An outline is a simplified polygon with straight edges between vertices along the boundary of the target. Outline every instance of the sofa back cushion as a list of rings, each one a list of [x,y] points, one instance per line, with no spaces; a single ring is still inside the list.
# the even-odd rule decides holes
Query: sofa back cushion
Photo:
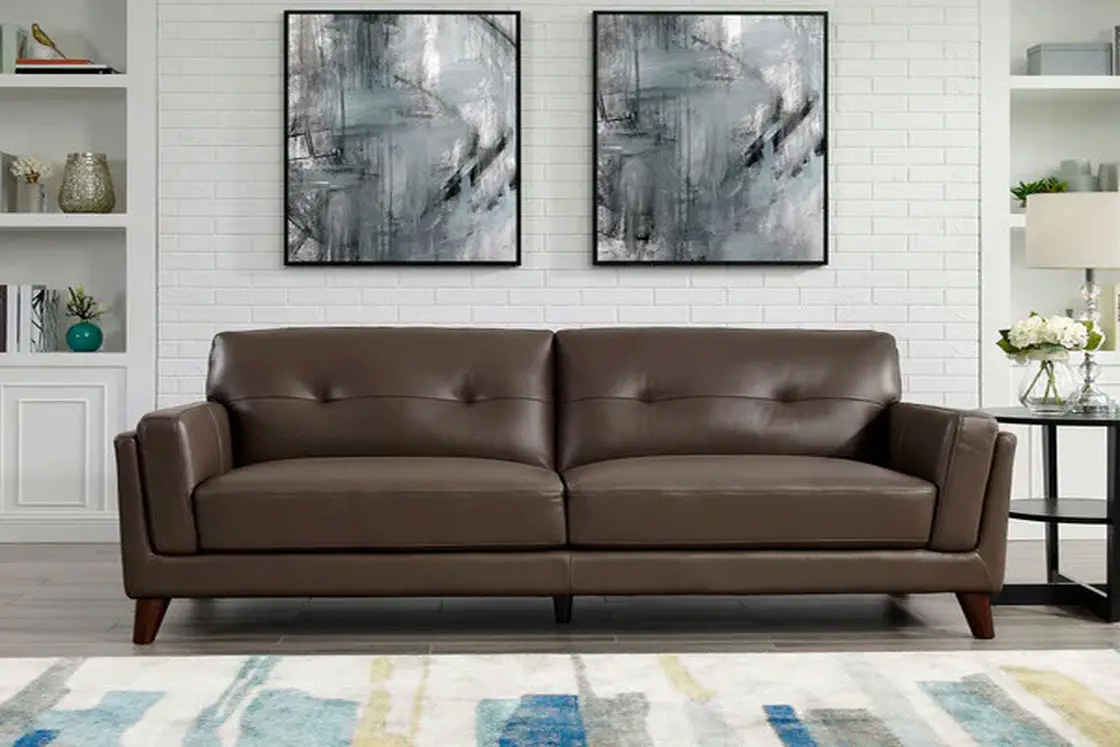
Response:
[[[237,465],[287,458],[343,456],[411,456],[491,458],[552,467],[554,425],[552,333],[547,331],[434,328],[297,328],[276,330],[220,333],[212,345],[207,397],[228,407]]]
[[[881,412],[900,397],[900,371],[894,338],[877,332],[709,328],[571,329],[557,333],[559,392],[559,470],[592,462],[649,455],[771,454],[874,458],[885,444]]]

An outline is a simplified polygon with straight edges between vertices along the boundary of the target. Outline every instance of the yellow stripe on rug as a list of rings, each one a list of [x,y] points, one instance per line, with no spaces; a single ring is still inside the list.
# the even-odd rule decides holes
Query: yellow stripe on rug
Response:
[[[1026,690],[1058,711],[1070,724],[1087,737],[1101,745],[1120,745],[1120,710],[1110,702],[1103,699],[1081,683],[1060,673],[1005,665],[1004,670],[1013,675]]]
[[[717,696],[714,692],[696,681],[683,665],[677,656],[672,654],[661,654],[659,659],[662,669],[676,690],[684,694],[693,702],[705,702],[714,700]]]
[[[371,691],[366,706],[356,727],[351,743],[352,747],[414,747],[421,719],[424,695],[429,677],[430,661],[429,657],[423,657],[420,682],[414,695],[407,734],[389,733],[388,722],[392,701],[391,693],[387,687],[376,685],[388,684],[392,676],[394,667],[392,661],[386,657],[377,657],[370,664],[370,677],[375,686]]]

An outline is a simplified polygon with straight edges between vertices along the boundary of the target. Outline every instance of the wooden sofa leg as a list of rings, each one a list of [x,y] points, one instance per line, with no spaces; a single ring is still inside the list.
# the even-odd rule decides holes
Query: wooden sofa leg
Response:
[[[147,645],[152,643],[156,637],[170,603],[170,598],[142,598],[135,601],[133,636],[133,643],[137,645]]]
[[[568,624],[571,622],[573,609],[573,597],[569,595],[553,596],[553,601],[555,621],[559,624]]]
[[[995,636],[991,605],[991,595],[982,593],[957,593],[956,596],[974,638],[984,640],[993,639]]]

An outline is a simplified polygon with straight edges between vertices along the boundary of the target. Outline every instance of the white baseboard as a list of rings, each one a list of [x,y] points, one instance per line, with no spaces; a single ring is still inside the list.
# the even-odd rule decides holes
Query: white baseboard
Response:
[[[108,513],[92,515],[44,515],[40,514],[18,515],[7,514],[0,516],[0,544],[27,543],[119,543],[119,528],[117,515]]]

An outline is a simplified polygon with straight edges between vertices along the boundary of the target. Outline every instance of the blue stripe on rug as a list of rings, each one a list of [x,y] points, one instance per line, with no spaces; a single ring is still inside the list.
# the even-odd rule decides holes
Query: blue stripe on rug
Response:
[[[215,702],[198,713],[183,741],[183,747],[222,747],[219,731],[254,690],[262,686],[268,679],[279,660],[277,656],[251,656],[245,660],[236,676]]]
[[[281,745],[298,745],[302,747],[350,747],[357,719],[358,703],[350,700],[317,697],[295,689],[262,690],[246,708],[241,719],[238,747],[277,747]]]
[[[45,747],[53,742],[59,735],[59,731],[49,730],[38,730],[22,737],[13,744],[12,747]]]
[[[990,678],[982,676],[967,676],[963,682],[921,682],[924,690],[969,733],[975,742],[983,747],[1009,747],[1015,745],[1029,745],[1033,747],[1070,747],[1070,743],[1053,732],[1040,720],[1022,708],[1002,692]]]
[[[119,747],[121,736],[141,720],[146,712],[165,695],[161,692],[131,691],[111,691],[103,696],[100,702],[93,708],[77,710],[51,710],[41,715],[38,724],[42,729],[56,731],[66,743],[88,747]]]
[[[587,747],[586,735],[579,708],[577,695],[524,695],[521,699],[517,709],[506,723],[498,743],[500,747]]]
[[[475,729],[476,733],[476,747],[498,747],[506,724],[516,711],[519,704],[517,700],[509,699],[484,699],[477,704],[476,709]]]
[[[769,723],[785,747],[819,747],[808,728],[798,717],[792,706],[786,705],[765,705],[764,709]]]

